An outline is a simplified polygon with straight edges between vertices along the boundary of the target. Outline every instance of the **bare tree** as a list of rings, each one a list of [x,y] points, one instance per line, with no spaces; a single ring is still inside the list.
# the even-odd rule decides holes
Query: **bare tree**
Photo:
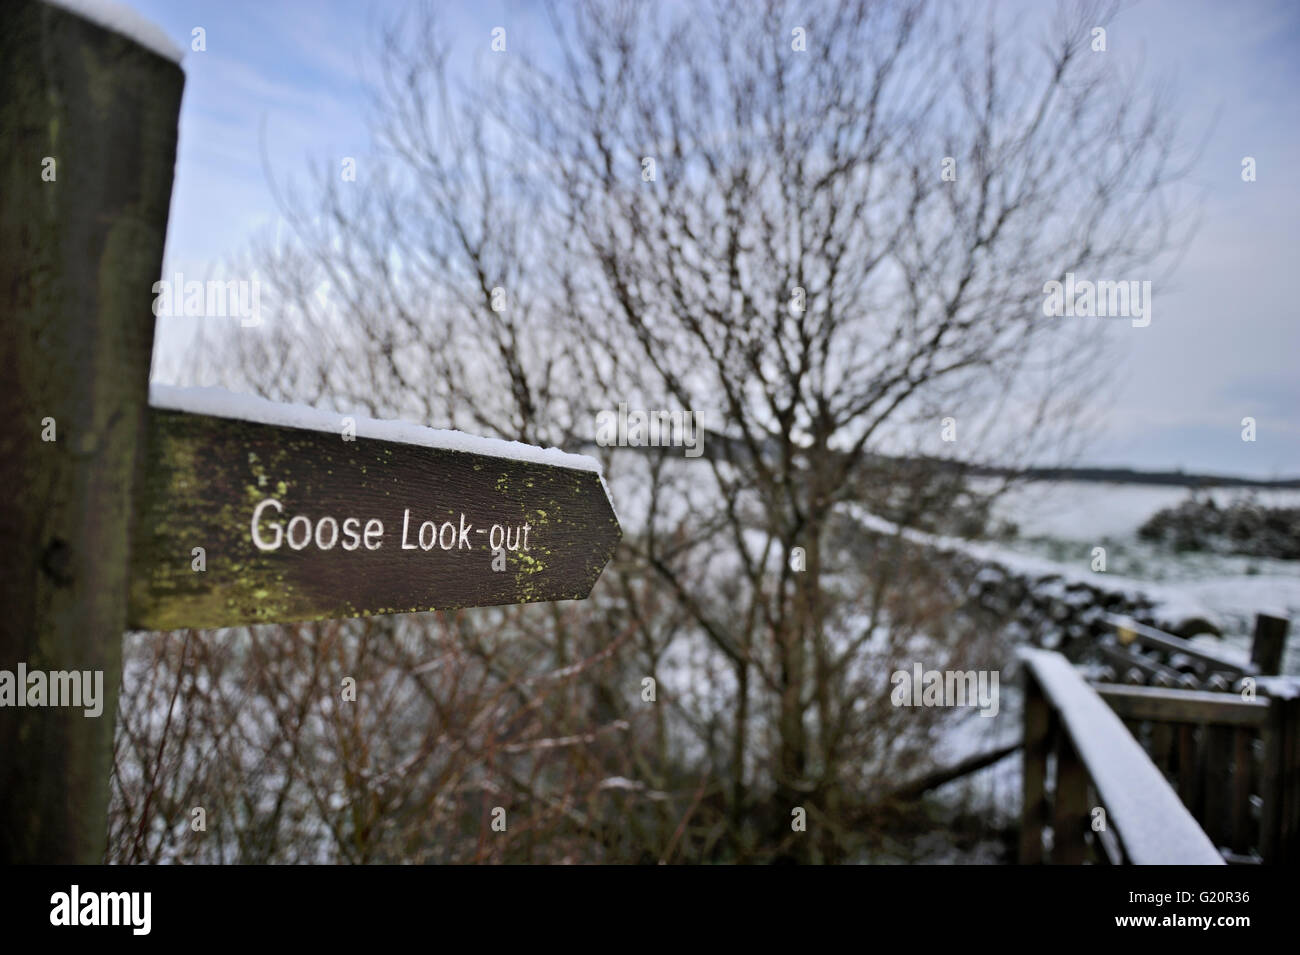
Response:
[[[913,2],[719,3],[672,13],[653,3],[585,3],[551,10],[555,49],[531,62],[502,58],[477,85],[459,81],[427,10],[385,34],[374,117],[385,164],[346,184],[325,168],[308,194],[283,196],[296,238],[256,252],[275,296],[276,321],[234,343],[240,383],[278,398],[318,401],[540,443],[589,444],[598,408],[690,408],[711,426],[710,448],[700,460],[606,456],[627,543],[582,627],[537,610],[528,617],[559,668],[591,656],[627,627],[632,639],[554,717],[575,740],[610,720],[632,727],[626,747],[587,747],[596,791],[619,793],[620,832],[596,840],[625,858],[844,859],[861,844],[854,831],[876,804],[881,782],[909,769],[938,716],[889,707],[887,674],[924,648],[954,665],[1001,663],[979,626],[958,616],[962,586],[895,545],[839,547],[845,503],[880,495],[880,452],[918,450],[949,416],[961,431],[953,455],[1008,464],[1062,446],[1105,375],[1107,338],[1097,320],[1044,317],[1043,284],[1071,272],[1114,280],[1152,276],[1181,237],[1175,128],[1156,95],[1089,49],[1092,28],[1107,25],[1114,10],[1087,4],[1062,14],[1043,43],[993,14],[977,28],[971,7]],[[637,691],[645,677],[668,687],[649,708]],[[803,839],[789,827],[796,806],[817,823]],[[884,489],[916,504],[915,484]]]
[[[187,861],[241,863],[549,861],[557,845],[581,845],[587,858],[597,827],[583,810],[601,781],[586,766],[586,747],[623,735],[627,725],[614,721],[565,737],[554,733],[564,719],[566,691],[621,644],[561,671],[547,665],[552,647],[518,630],[519,610],[499,611],[488,640],[464,629],[456,615],[400,617],[246,630],[132,636],[118,731],[108,858],[117,862]]]

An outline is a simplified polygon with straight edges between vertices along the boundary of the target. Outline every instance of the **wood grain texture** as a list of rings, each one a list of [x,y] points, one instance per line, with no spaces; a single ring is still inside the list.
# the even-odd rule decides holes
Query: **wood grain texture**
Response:
[[[0,710],[0,863],[100,863],[103,858],[128,579],[128,547],[139,438],[144,429],[154,325],[151,287],[161,271],[184,77],[178,65],[65,9],[31,0],[0,2],[0,278],[0,487],[0,540],[4,547],[0,580],[0,669],[103,671],[102,716],[86,719],[79,708],[47,707]]]
[[[342,435],[152,408],[149,414],[147,461],[136,499],[136,528],[132,546],[129,627],[145,629],[204,628],[585,598],[622,536],[603,484],[596,472],[363,438],[345,442]],[[343,550],[344,537],[327,550],[316,546],[317,521],[325,517],[383,523],[376,549]],[[314,540],[299,551],[284,542],[274,551],[258,549],[251,523],[256,505],[270,497],[281,502],[283,513],[267,508],[259,525],[265,543],[297,514],[310,518]],[[454,525],[456,542],[452,548],[420,549],[417,529],[426,521]],[[515,549],[503,549],[505,569],[493,570],[492,525],[514,528]],[[197,546],[205,549],[206,571],[194,571],[192,552]],[[416,549],[403,549],[404,512],[411,511],[405,541]],[[326,526],[319,539],[327,544],[332,536]],[[529,524],[526,551],[520,528]]]
[[[1148,720],[1172,723],[1187,723],[1228,726],[1260,727],[1268,720],[1268,705],[1267,700],[1245,700],[1235,694],[1207,691],[1098,683],[1092,687],[1122,719],[1139,721]]]

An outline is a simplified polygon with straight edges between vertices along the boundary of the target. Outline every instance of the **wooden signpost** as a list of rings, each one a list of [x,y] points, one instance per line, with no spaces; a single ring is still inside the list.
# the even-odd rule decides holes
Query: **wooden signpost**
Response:
[[[300,409],[318,428],[291,427],[158,407],[149,410],[145,464],[136,489],[136,531],[132,540],[128,626],[151,629],[226,626],[585,598],[618,543],[620,531],[602,481],[588,458],[428,429],[394,427],[408,442],[366,437],[367,428],[383,432],[385,425]],[[158,389],[165,402],[203,407],[205,394]],[[273,419],[277,410],[270,402],[243,402]]]
[[[0,175],[0,360],[5,385],[0,395],[0,547],[0,685],[14,689],[12,674],[97,672],[103,677],[99,710],[22,701],[15,710],[0,691],[0,862],[102,862],[123,630],[201,628],[584,598],[613,552],[621,533],[595,462],[581,456],[398,424],[366,421],[201,391],[157,389],[152,407],[147,385],[153,340],[152,286],[161,270],[184,74],[167,39],[147,23],[102,22],[40,0],[9,0],[0,6],[0,129],[7,143]]]

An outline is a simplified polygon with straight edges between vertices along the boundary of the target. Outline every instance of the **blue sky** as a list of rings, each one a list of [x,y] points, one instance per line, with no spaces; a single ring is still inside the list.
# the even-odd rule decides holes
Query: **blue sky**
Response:
[[[1120,14],[1108,33],[1108,53],[1164,79],[1188,134],[1209,131],[1189,185],[1204,193],[1201,228],[1170,282],[1155,289],[1153,324],[1125,335],[1120,347],[1121,369],[1103,400],[1110,410],[1102,430],[1082,458],[1085,462],[1276,477],[1300,475],[1300,323],[1295,304],[1295,282],[1300,269],[1300,184],[1291,163],[1300,151],[1300,3],[1253,0],[1228,5],[1201,0],[1140,3]],[[164,272],[213,277],[260,230],[275,229],[278,218],[263,159],[278,178],[291,180],[312,163],[370,154],[365,85],[379,25],[402,11],[402,2],[245,2],[241,0],[127,0],[186,49],[180,144]],[[436,5],[448,38],[468,64],[486,52],[492,27],[507,27],[511,52],[525,50],[544,35],[537,6],[517,0],[449,0]],[[161,318],[154,374],[171,381],[184,366],[196,319]],[[1258,181],[1245,184],[1240,173],[1242,156],[1257,159]],[[1257,418],[1258,441],[1241,441],[1241,418]],[[193,27],[206,30],[206,52],[189,50]],[[1028,2],[1026,16],[1046,19],[1052,5]]]

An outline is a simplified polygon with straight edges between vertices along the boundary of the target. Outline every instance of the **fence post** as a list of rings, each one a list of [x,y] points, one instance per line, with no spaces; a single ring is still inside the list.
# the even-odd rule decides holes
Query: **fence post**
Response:
[[[1047,814],[1045,779],[1051,731],[1051,710],[1029,667],[1024,666],[1025,680],[1022,817],[1019,856],[1020,864],[1040,864],[1043,860],[1043,829]]]
[[[1282,861],[1284,841],[1283,831],[1286,823],[1285,799],[1287,788],[1287,775],[1284,767],[1287,750],[1288,724],[1287,699],[1279,697],[1272,697],[1267,699],[1269,704],[1268,718],[1261,732],[1262,756],[1260,767],[1260,791],[1262,798],[1259,847],[1263,861],[1267,864],[1275,864]]]
[[[1229,767],[1232,749],[1232,729],[1222,726],[1204,726],[1203,731],[1203,741],[1200,753],[1202,764],[1200,772],[1204,787],[1204,807],[1201,817],[1202,827],[1217,847],[1230,843],[1229,808],[1230,804]]]
[[[127,600],[128,549],[138,438],[144,428],[154,327],[152,285],[160,276],[173,173],[183,75],[178,63],[136,41],[63,9],[35,0],[9,0],[0,7],[0,122],[7,139],[0,179],[0,364],[6,386],[0,390],[0,539],[8,552],[0,582],[0,670],[10,671],[25,705],[0,712],[0,863],[99,863],[104,857],[113,736]],[[42,705],[15,679],[22,672],[89,671],[89,690],[100,673],[99,714],[89,717],[84,707]]]
[[[1293,864],[1300,860],[1300,698],[1290,696],[1278,701],[1280,713],[1281,756],[1278,777],[1279,784],[1280,822],[1278,828],[1278,861],[1285,864]]]
[[[1231,847],[1234,852],[1245,853],[1250,845],[1251,821],[1251,796],[1254,779],[1253,734],[1247,727],[1237,727],[1233,732],[1233,788],[1231,838]]]
[[[1085,840],[1088,829],[1088,808],[1087,803],[1088,775],[1068,733],[1063,730],[1057,736],[1056,763],[1056,782],[1053,800],[1053,862],[1057,864],[1076,865],[1083,863],[1085,855]]]
[[[1261,675],[1275,675],[1280,673],[1289,623],[1287,619],[1260,613],[1256,615],[1251,654],[1251,660]]]

